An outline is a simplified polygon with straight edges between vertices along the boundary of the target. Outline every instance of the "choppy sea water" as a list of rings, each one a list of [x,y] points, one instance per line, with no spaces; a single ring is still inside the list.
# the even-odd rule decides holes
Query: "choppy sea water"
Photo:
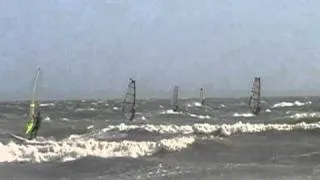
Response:
[[[258,117],[249,113],[247,98],[230,99],[225,98],[213,99],[208,99],[204,107],[197,100],[191,99],[180,100],[181,111],[175,113],[169,108],[170,101],[157,99],[141,100],[137,101],[137,117],[132,123],[123,119],[121,113],[121,100],[108,100],[50,101],[41,103],[43,122],[37,138],[28,143],[22,143],[12,138],[9,133],[22,134],[23,125],[27,117],[28,102],[6,102],[0,103],[0,179],[20,179],[24,180],[51,179],[93,179],[216,179],[244,180],[259,179],[265,180],[269,179],[292,180],[320,179],[320,121],[320,98],[314,97],[293,97],[281,98],[265,98],[262,104],[262,112]]]

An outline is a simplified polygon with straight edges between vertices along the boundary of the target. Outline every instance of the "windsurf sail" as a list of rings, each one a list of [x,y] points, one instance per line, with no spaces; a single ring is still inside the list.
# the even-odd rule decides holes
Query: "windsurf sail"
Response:
[[[33,128],[34,124],[33,118],[35,114],[35,112],[38,107],[38,102],[37,104],[38,99],[36,97],[38,82],[41,70],[38,68],[36,75],[33,80],[32,96],[31,99],[29,107],[30,111],[29,112],[29,116],[27,121],[25,125],[25,134],[29,134]]]
[[[260,77],[255,77],[254,80],[252,89],[250,98],[249,99],[249,105],[250,109],[253,114],[258,115],[260,112],[260,102],[261,90]]]
[[[200,100],[202,105],[204,105],[205,101],[204,92],[203,88],[200,88]]]
[[[180,87],[176,86],[174,88],[172,102],[172,110],[176,112],[176,110],[177,112],[179,108],[178,99],[178,94],[179,88]]]
[[[131,121],[135,118],[136,104],[136,85],[135,80],[134,80],[130,78],[129,81],[130,81],[128,85],[127,92],[126,91],[125,97],[123,101],[122,108],[122,112],[125,117],[129,120]]]

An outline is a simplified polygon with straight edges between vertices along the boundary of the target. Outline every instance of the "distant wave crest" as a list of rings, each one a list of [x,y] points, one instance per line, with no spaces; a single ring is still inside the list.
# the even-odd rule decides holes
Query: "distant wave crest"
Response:
[[[297,101],[293,101],[295,102],[282,102],[274,104],[271,108],[286,107],[300,106],[309,105],[307,104],[312,104],[312,103],[311,101],[303,102]]]

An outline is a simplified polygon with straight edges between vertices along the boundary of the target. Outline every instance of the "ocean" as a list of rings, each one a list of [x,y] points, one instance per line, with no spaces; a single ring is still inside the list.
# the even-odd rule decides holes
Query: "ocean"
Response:
[[[120,179],[178,179],[185,180],[190,179],[225,180],[267,180],[271,179],[288,180],[295,180],[320,179],[320,121],[320,97],[272,97],[263,99],[261,113],[257,117],[250,113],[248,106],[248,98],[208,98],[204,107],[195,99],[183,99],[179,101],[180,109],[177,113],[170,110],[170,99],[146,99],[137,101],[137,114],[135,119],[131,122],[124,119],[121,113],[121,100],[107,100],[49,101],[41,102],[41,108],[43,120],[37,138],[27,143],[19,141],[13,138],[10,133],[21,135],[28,111],[28,102],[0,102],[0,179],[7,180],[73,179],[77,180]]]

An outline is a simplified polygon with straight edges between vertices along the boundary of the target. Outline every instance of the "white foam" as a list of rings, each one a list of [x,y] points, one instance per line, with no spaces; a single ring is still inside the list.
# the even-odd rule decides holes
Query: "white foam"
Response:
[[[242,114],[238,113],[234,113],[233,116],[236,117],[252,117],[255,116],[251,113],[240,113]]]
[[[296,101],[292,102],[282,102],[274,104],[271,108],[284,107],[300,106],[309,105],[307,104],[312,104],[312,103],[311,101],[305,102],[304,103],[299,101]]]
[[[91,125],[87,126],[87,129],[90,129],[94,128],[94,125]]]
[[[55,104],[53,103],[42,103],[38,106],[42,107],[55,106]]]
[[[194,102],[191,104],[187,104],[187,107],[202,107],[202,104],[199,102]]]
[[[271,110],[270,109],[266,109],[265,112],[271,112]]]
[[[300,119],[301,118],[316,118],[314,117],[318,118],[320,117],[320,113],[318,112],[314,112],[312,113],[297,113],[293,115],[290,116],[290,118]]]
[[[119,110],[119,108],[117,107],[113,107],[113,110]]]
[[[101,131],[106,132],[112,130],[126,131],[130,130],[139,129],[143,129],[149,132],[156,132],[162,134],[184,134],[184,135],[196,133],[207,134],[211,134],[219,132],[223,135],[231,135],[237,133],[254,133],[274,130],[279,131],[291,131],[297,129],[304,129],[306,130],[311,129],[315,129],[320,128],[320,122],[314,123],[308,123],[303,122],[295,124],[268,124],[258,123],[260,124],[242,123],[241,121],[234,124],[226,124],[216,125],[205,123],[198,123],[191,125],[173,125],[175,124],[167,125],[154,125],[150,124],[138,125],[127,125],[122,123],[118,125],[111,125]]]
[[[70,119],[64,117],[60,119],[62,120],[60,121],[69,121]]]
[[[96,109],[91,107],[89,108],[78,108],[74,111],[77,112],[90,111],[96,111]]]
[[[193,105],[196,107],[201,107],[202,105],[202,104],[198,102],[194,102]]]
[[[149,124],[139,125],[129,125],[123,124],[115,125],[111,125],[101,131],[102,132],[113,130],[125,131],[135,129],[143,129],[150,132],[156,132],[162,134],[178,134],[189,135],[182,137],[177,137],[170,139],[165,139],[158,141],[123,141],[119,142],[107,141],[100,141],[80,135],[71,135],[67,138],[60,141],[47,140],[45,141],[41,139],[42,145],[19,145],[11,141],[7,144],[0,143],[0,162],[24,161],[43,162],[47,162],[53,160],[68,161],[87,156],[110,157],[132,157],[149,156],[158,152],[162,149],[169,151],[178,151],[186,148],[195,141],[195,137],[191,134],[198,134],[198,133],[210,135],[218,133],[228,136],[238,133],[255,133],[274,130],[277,131],[290,131],[298,129],[302,129],[306,130],[311,129],[320,129],[320,122],[307,124],[303,122],[295,124],[255,124],[238,122],[234,124],[228,124],[216,125],[205,123],[199,123],[191,125],[153,125]]]
[[[210,119],[210,116],[206,115],[207,116],[201,115],[200,115],[189,113],[190,116],[195,118],[204,119]]]
[[[51,121],[51,118],[49,116],[47,116],[42,120],[47,122]]]
[[[180,112],[176,112],[171,109],[167,109],[167,110],[161,112],[161,114],[183,114],[183,112],[179,111]]]
[[[85,139],[80,136],[75,135],[61,141],[46,145],[19,145],[11,141],[11,142],[5,145],[0,142],[0,150],[1,154],[0,158],[0,162],[26,161],[39,162],[47,162],[52,160],[69,161],[88,156],[94,156],[106,158],[113,157],[131,157],[136,158],[142,156],[149,156],[160,151],[160,150],[164,149],[168,151],[179,151],[187,147],[196,140],[192,137],[178,137],[170,139],[165,139],[158,141],[141,141],[143,142],[129,141],[116,142],[108,141],[99,141],[92,139]]]

